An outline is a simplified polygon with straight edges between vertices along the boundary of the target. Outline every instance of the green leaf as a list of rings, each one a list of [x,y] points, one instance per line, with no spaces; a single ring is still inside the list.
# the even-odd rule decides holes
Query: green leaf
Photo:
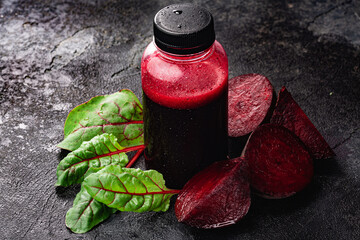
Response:
[[[124,153],[139,148],[137,147],[132,147],[124,148],[119,145],[115,136],[114,135],[106,133],[95,137],[89,141],[85,142],[76,150],[68,154],[59,164],[57,168],[57,178],[56,186],[69,186],[76,183],[81,183],[85,177],[92,172],[88,172],[89,168],[105,166],[113,164],[124,166],[128,163],[128,156]]]
[[[126,168],[116,165],[110,165],[96,173],[90,175],[84,180],[83,185],[84,187],[92,197],[98,201],[103,203],[112,208],[115,208],[121,211],[143,212],[148,211],[166,211],[169,207],[170,197],[180,191],[166,188],[164,179],[161,174],[154,170],[143,171],[139,169]]]
[[[142,105],[134,94],[134,93],[126,89],[124,89],[119,92],[109,95],[97,96],[86,102],[74,108],[69,114],[66,120],[64,128],[64,140],[58,144],[58,147],[72,151],[73,151],[79,147],[83,141],[87,141],[91,139],[95,136],[104,133],[112,133],[118,138],[119,142],[122,146],[131,146],[143,144],[143,118]]]
[[[66,226],[76,233],[84,233],[90,230],[95,226],[110,217],[110,215],[116,211],[116,209],[110,208],[94,199],[90,196],[83,186],[82,186],[80,191],[77,195],[73,203],[73,207],[69,209],[67,213],[65,218],[65,222]]]

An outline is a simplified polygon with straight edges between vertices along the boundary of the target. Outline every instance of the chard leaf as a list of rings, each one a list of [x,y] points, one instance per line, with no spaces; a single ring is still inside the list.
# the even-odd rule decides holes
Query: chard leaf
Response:
[[[103,203],[112,208],[115,208],[121,211],[143,212],[148,211],[166,211],[169,207],[170,197],[180,191],[166,188],[164,179],[161,174],[154,170],[143,171],[139,169],[126,168],[116,165],[110,165],[96,173],[90,175],[84,180],[83,185],[84,187],[92,197],[98,201]]]
[[[90,230],[95,226],[110,217],[112,213],[116,212],[116,209],[110,208],[94,199],[90,196],[83,186],[82,186],[80,191],[77,195],[75,199],[72,207],[68,211],[65,218],[65,222],[66,226],[76,233],[84,233]]]
[[[85,177],[92,173],[87,170],[92,167],[100,167],[112,164],[124,166],[128,163],[128,156],[124,153],[142,148],[144,146],[139,146],[124,148],[120,146],[115,135],[105,133],[95,137],[89,141],[85,142],[76,150],[68,154],[59,164],[57,168],[57,179],[56,186],[69,186],[76,183],[81,183]]]
[[[95,136],[104,133],[112,133],[118,138],[119,142],[122,146],[131,146],[143,144],[143,118],[142,105],[134,94],[134,93],[126,89],[125,89],[110,95],[97,96],[82,104],[74,108],[69,114],[65,122],[64,131],[64,140],[58,144],[58,147],[72,151],[73,151],[79,147],[83,141],[87,141],[91,139]]]

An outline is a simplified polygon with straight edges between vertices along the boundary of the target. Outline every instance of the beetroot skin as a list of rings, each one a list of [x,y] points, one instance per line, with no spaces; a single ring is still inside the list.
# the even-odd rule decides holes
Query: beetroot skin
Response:
[[[291,132],[284,127],[271,124],[265,124],[258,127],[251,135],[244,151],[245,158],[248,162],[250,179],[251,186],[262,196],[268,198],[282,198],[290,196],[301,190],[310,183],[313,173],[313,163],[309,153],[303,143]]]
[[[271,106],[274,98],[273,94],[273,88],[269,80],[263,75],[252,73],[253,74],[240,75],[229,80],[228,109],[228,135],[231,137],[238,137],[247,135],[256,129],[256,127],[260,125],[271,111]]]
[[[245,216],[249,209],[250,205],[250,193],[247,170],[247,163],[241,157],[236,159],[226,160],[214,163],[204,170],[200,172],[188,181],[178,196],[175,205],[175,213],[179,222],[183,222],[192,226],[200,228],[216,228],[229,225],[235,223]]]
[[[300,138],[305,145],[308,149],[312,157],[316,159],[322,159],[329,158],[335,156],[335,154],[331,148],[297,103],[295,101],[285,87],[282,87],[281,91],[280,89],[278,100],[270,122],[279,125],[283,126],[291,131]]]

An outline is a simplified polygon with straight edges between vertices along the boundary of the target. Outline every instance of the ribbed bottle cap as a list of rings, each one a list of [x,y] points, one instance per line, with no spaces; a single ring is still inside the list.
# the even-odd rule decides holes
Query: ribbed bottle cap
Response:
[[[183,4],[176,4],[168,6],[160,10],[154,17],[154,37],[156,45],[161,49],[167,52],[177,54],[188,54],[200,52],[210,47],[215,40],[214,23],[211,13],[205,9],[195,5],[187,3]]]

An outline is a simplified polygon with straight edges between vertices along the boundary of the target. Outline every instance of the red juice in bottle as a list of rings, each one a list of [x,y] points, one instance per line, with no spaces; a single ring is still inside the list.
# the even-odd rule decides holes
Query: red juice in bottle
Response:
[[[146,167],[157,170],[163,174],[168,187],[175,188],[181,188],[194,174],[216,161],[224,160],[227,155],[227,105],[228,83],[228,62],[226,54],[222,46],[215,39],[213,19],[208,11],[200,7],[189,4],[175,4],[164,8],[157,13],[154,19],[154,41],[149,44],[143,55],[141,65],[141,72],[143,95],[145,151]]]

